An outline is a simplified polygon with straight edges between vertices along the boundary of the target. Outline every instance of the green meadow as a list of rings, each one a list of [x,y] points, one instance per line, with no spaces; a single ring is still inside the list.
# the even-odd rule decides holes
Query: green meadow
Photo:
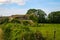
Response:
[[[42,33],[43,36],[46,40],[54,40],[54,31],[55,31],[55,40],[60,40],[60,24],[40,24],[39,27],[38,26],[25,26],[25,25],[21,25],[21,24],[14,24],[14,23],[2,24],[2,25],[0,25],[0,29],[2,29],[3,32],[2,37],[3,36],[3,40],[21,40],[21,38],[24,33],[33,32],[33,33],[39,31],[40,33]],[[4,35],[4,36],[3,35]],[[1,36],[0,36],[1,37]],[[27,36],[26,37],[27,37]],[[27,39],[28,40],[28,39]]]
[[[41,24],[41,26],[39,27],[30,27],[30,29],[34,31],[39,30],[43,35],[44,36],[49,38],[46,40],[50,39],[48,40],[54,40],[54,31],[56,31],[55,36],[55,40],[60,40],[60,24]]]

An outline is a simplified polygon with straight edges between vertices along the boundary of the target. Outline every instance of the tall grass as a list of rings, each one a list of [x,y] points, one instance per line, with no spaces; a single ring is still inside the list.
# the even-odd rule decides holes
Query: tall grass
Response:
[[[7,23],[7,24],[2,24],[2,25],[0,25],[0,27],[2,30],[4,34],[4,40],[40,40],[42,38],[42,40],[54,40],[54,29],[56,32],[55,36],[57,37],[55,38],[56,40],[60,40],[60,24],[36,24],[34,26],[30,26],[30,25],[23,25],[23,24],[19,24],[19,23]],[[38,39],[36,38],[39,37]],[[39,26],[40,26],[40,27]],[[37,36],[37,37],[36,37]],[[41,38],[40,37],[41,37]],[[39,39],[40,38],[40,39]]]

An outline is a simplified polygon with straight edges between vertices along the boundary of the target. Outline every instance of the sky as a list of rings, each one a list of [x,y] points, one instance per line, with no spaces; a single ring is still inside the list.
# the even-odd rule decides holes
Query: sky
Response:
[[[32,9],[40,9],[44,11],[45,11],[46,14],[48,14],[53,11],[60,11],[60,0],[0,0],[0,16],[4,16],[17,15],[22,15],[26,14],[27,10]]]

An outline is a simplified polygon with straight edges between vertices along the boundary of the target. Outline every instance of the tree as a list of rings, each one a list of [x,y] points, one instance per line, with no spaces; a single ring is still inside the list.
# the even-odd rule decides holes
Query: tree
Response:
[[[39,9],[37,11],[38,23],[44,23],[45,22],[45,18],[46,14],[43,10]]]
[[[60,11],[54,11],[56,12],[52,12],[48,15],[49,21],[49,22],[56,23],[60,23]]]
[[[29,9],[27,13],[28,15],[29,13],[29,18],[35,22],[36,22],[40,23],[45,22],[45,16],[46,14],[43,10],[39,9]]]
[[[30,20],[34,21],[35,22],[39,21],[38,20],[38,19],[35,14],[35,12],[38,10],[34,9],[29,9],[27,12],[28,15]]]
[[[27,12],[27,14],[35,13],[37,10],[35,9],[29,9]]]

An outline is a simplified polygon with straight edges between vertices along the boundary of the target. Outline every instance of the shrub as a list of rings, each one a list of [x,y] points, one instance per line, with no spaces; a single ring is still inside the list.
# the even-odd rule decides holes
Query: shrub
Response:
[[[34,25],[34,22],[31,20],[23,20],[21,21],[23,25],[28,26],[29,25],[30,26]]]
[[[30,32],[26,33],[25,33],[23,37],[22,35],[22,40],[45,40],[45,39],[40,32],[34,32],[36,33]]]
[[[7,18],[1,18],[0,20],[0,24],[8,23],[9,21],[9,19]]]
[[[16,19],[14,19],[10,21],[12,22],[10,23],[20,23],[20,21]]]
[[[29,40],[45,40],[45,39],[41,33],[39,32],[34,32],[33,30],[29,30],[31,29],[27,26],[20,24],[8,23],[9,24],[5,24],[3,27],[4,36],[4,40],[24,40],[22,39]]]
[[[30,23],[27,21],[23,21],[24,26],[25,25],[28,25]]]

